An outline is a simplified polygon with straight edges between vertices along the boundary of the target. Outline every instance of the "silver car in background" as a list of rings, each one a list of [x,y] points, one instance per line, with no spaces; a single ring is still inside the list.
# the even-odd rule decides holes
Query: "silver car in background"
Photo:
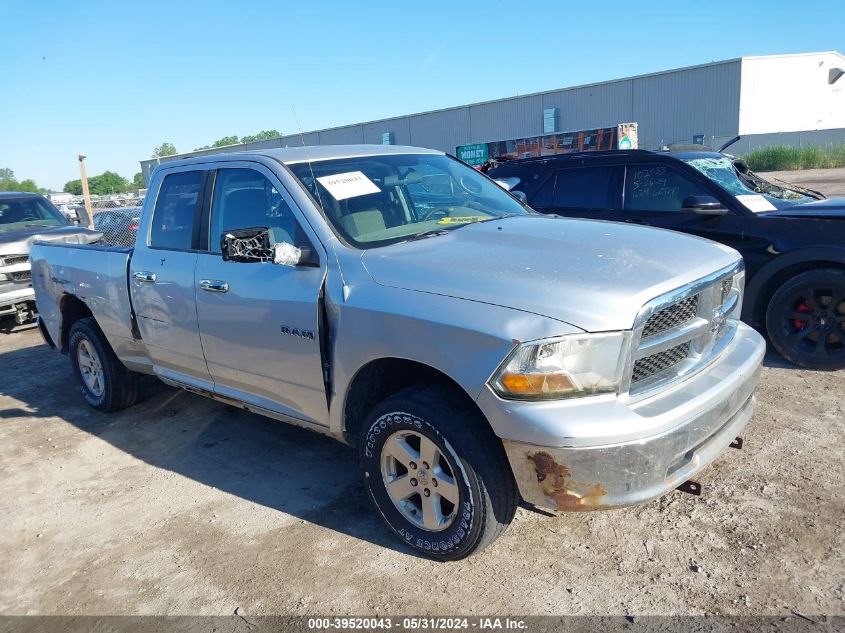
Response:
[[[30,247],[36,241],[42,240],[78,243],[86,243],[92,239],[92,232],[86,229],[73,226],[69,220],[44,197],[36,193],[18,192],[0,192],[0,317],[12,316],[17,324],[21,324],[33,317],[35,295],[32,285],[29,258]]]

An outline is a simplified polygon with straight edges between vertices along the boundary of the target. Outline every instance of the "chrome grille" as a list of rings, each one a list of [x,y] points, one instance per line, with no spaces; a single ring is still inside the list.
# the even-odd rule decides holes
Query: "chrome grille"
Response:
[[[729,297],[733,282],[732,278],[728,278],[721,281],[721,297],[720,304],[724,304]]]
[[[632,382],[638,382],[646,379],[677,365],[689,357],[691,343],[687,342],[669,349],[643,358],[634,363],[632,378]]]
[[[0,258],[0,265],[5,266],[10,266],[22,264],[26,263],[30,260],[28,255],[8,255]]]
[[[739,296],[733,286],[734,275],[741,269],[741,263],[655,299],[644,306],[634,326],[632,355],[627,386],[629,395],[637,396],[690,374],[706,364],[720,352],[731,338],[737,324],[728,321],[727,315],[738,306]]]
[[[32,277],[31,275],[31,271],[21,271],[9,273],[13,281],[20,282],[31,281]]]
[[[699,295],[694,295],[658,311],[648,319],[642,333],[642,338],[647,338],[688,322],[696,317],[698,309]]]

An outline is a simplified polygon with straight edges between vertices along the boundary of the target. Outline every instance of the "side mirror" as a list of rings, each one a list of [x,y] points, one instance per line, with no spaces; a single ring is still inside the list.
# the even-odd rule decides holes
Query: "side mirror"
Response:
[[[722,205],[722,203],[712,196],[689,196],[682,202],[682,211],[686,212],[706,215],[719,216],[724,215],[728,213],[728,209]]]
[[[312,267],[319,266],[319,260],[314,251],[311,247],[297,247],[285,240],[290,238],[286,231],[280,229],[261,227],[254,227],[229,231],[221,235],[220,240],[222,256],[224,261],[247,263],[268,262],[281,265],[292,266],[307,266]]]
[[[510,193],[515,197],[522,201],[522,202],[527,204],[527,198],[526,194],[522,191],[518,190],[511,190]]]

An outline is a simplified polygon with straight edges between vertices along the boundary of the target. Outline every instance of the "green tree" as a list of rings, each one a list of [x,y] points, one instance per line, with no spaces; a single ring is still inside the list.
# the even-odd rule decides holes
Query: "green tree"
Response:
[[[246,135],[241,138],[241,142],[244,143],[273,139],[282,136],[280,132],[274,129],[275,130],[264,130],[252,135]]]
[[[75,195],[82,195],[82,187],[80,179],[76,179],[68,182],[63,186],[63,191]]]
[[[104,173],[89,179],[89,190],[92,195],[101,195],[119,193],[124,193],[130,189],[130,184],[125,178],[114,172],[106,171]]]
[[[177,154],[177,150],[173,144],[168,142],[163,142],[161,145],[155,148],[153,153],[152,158],[159,158],[173,155]]]
[[[26,179],[19,183],[15,178],[14,172],[8,168],[0,168],[0,191],[17,191],[34,192],[39,193],[43,191],[32,179]]]
[[[132,184],[132,188],[137,189],[144,188],[145,186],[142,172],[138,172],[134,174]]]
[[[232,145],[239,143],[239,138],[236,136],[226,136],[219,139],[210,146],[214,148]]]

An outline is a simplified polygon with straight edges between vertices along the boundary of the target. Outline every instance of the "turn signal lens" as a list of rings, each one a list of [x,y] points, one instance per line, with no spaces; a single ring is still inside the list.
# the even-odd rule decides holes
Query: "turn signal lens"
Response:
[[[528,395],[541,393],[564,392],[576,390],[571,381],[566,375],[558,374],[505,374],[500,381],[502,385],[506,390],[515,395]]]

